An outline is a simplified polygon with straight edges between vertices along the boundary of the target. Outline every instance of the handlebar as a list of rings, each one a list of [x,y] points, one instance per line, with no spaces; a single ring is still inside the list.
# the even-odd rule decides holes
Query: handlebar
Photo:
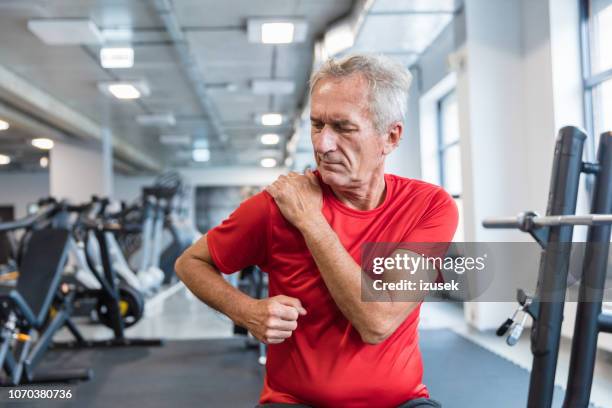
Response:
[[[584,225],[588,226],[599,225],[608,225],[612,224],[612,214],[569,215],[562,215],[540,216],[534,212],[524,212],[515,217],[510,217],[488,218],[483,220],[482,224],[484,228],[501,229],[515,228],[527,231],[535,227],[560,226],[569,226]]]

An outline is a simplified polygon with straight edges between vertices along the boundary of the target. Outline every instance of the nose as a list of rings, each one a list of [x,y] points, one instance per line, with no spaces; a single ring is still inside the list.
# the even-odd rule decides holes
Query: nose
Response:
[[[337,139],[335,134],[331,128],[327,125],[325,125],[322,130],[318,133],[314,135],[313,140],[313,148],[317,154],[324,155],[329,152],[335,151],[337,146]]]

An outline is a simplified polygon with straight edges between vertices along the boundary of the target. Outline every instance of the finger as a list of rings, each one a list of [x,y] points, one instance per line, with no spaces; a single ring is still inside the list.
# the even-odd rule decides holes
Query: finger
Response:
[[[279,339],[283,340],[292,336],[292,331],[277,330],[273,329],[268,329],[265,334],[265,338],[269,340],[275,340]]]
[[[285,341],[285,339],[268,339],[264,338],[263,341],[266,344],[279,344]]]
[[[276,297],[276,300],[280,302],[280,303],[288,306],[292,306],[297,310],[300,315],[305,315],[308,313],[307,312],[301,304],[300,300],[298,299],[283,295],[281,295]]]
[[[272,318],[267,321],[266,327],[270,329],[280,330],[287,331],[294,331],[297,327],[297,322],[296,320],[298,315],[294,308],[292,308],[295,313],[295,319],[288,320],[284,320],[280,318]]]
[[[291,306],[285,305],[279,302],[280,303],[273,304],[269,312],[272,317],[278,318],[287,321],[295,321],[299,316],[299,312],[295,307]]]

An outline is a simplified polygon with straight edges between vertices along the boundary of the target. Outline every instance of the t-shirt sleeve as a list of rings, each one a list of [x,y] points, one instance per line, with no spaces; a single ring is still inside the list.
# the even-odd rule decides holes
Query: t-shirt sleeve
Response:
[[[428,255],[433,257],[442,256],[446,253],[454,236],[458,223],[458,212],[457,207],[453,199],[445,190],[438,188],[429,201],[427,208],[414,228],[409,231],[402,240],[402,247],[410,251]]]
[[[458,212],[457,207],[452,197],[444,190],[440,188],[432,197],[430,201],[427,209],[415,227],[405,237],[405,242],[451,242],[456,231],[458,223]]]
[[[241,270],[248,266],[264,264],[267,256],[268,238],[269,201],[271,197],[265,191],[246,200],[226,219],[218,226],[209,231],[207,235],[207,243],[213,261],[218,269],[222,272],[228,274]]]

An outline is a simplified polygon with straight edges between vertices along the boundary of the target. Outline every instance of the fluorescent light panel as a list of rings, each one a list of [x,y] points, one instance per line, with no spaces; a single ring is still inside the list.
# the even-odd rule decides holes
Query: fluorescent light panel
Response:
[[[265,95],[269,95],[273,94],[278,95],[282,95],[293,94],[295,90],[295,83],[290,80],[262,79],[257,79],[252,81],[251,86],[252,91],[254,94]]]
[[[10,125],[9,123],[3,120],[0,120],[0,131],[6,130],[9,129]]]
[[[262,144],[267,145],[275,145],[279,143],[280,139],[279,134],[270,133],[269,134],[265,134],[261,135],[260,140]]]
[[[279,22],[275,23],[263,23],[261,27],[261,42],[265,44],[285,44],[292,43],[294,38],[294,34],[295,28],[294,24],[289,22]]]
[[[124,81],[122,82],[102,82],[98,84],[99,90],[105,94],[113,96],[118,99],[124,100],[137,99],[143,96],[149,95],[149,89],[145,81]]]
[[[260,160],[260,165],[265,168],[271,168],[276,166],[277,164],[277,160],[273,158],[264,158]]]
[[[141,93],[134,85],[130,84],[112,84],[107,86],[110,93],[118,99],[137,99],[141,97]]]
[[[10,156],[2,154],[0,154],[0,165],[6,165],[10,164],[11,160]]]
[[[34,19],[28,21],[27,26],[30,31],[46,44],[51,45],[68,45],[91,44],[99,44],[102,40],[102,36],[96,25],[90,19]]]
[[[45,168],[47,168],[49,163],[49,159],[46,157],[41,157],[39,161],[39,163],[40,167]]]
[[[261,115],[261,124],[265,126],[277,126],[281,124],[283,119],[282,115],[278,113],[269,113]]]
[[[274,44],[286,44],[296,42],[303,42],[306,40],[307,28],[307,23],[301,19],[256,18],[252,18],[247,21],[247,33],[249,42],[255,43]]]
[[[44,150],[49,150],[53,148],[54,146],[54,141],[48,138],[34,138],[36,139],[32,139],[31,144],[35,147]]]
[[[134,61],[134,52],[133,48],[129,47],[105,47],[100,50],[100,61],[103,68],[116,69],[122,69],[129,68],[133,67]]]
[[[206,162],[210,160],[210,150],[208,149],[194,149],[192,153],[192,157],[194,161],[199,162]]]

